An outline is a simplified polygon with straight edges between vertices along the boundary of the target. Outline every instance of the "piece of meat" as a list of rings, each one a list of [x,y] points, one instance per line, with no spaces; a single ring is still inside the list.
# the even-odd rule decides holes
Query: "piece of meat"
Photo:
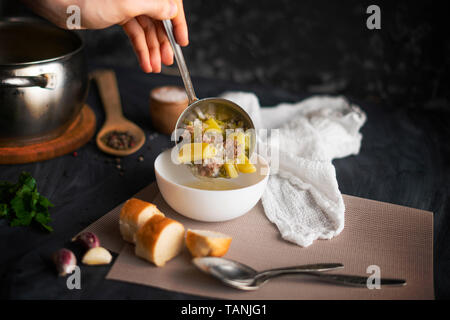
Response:
[[[211,162],[212,163],[207,163],[199,164],[195,165],[197,169],[197,173],[201,176],[208,177],[216,177],[219,175],[220,169],[222,166],[222,164]]]
[[[244,147],[242,145],[238,145],[238,143],[233,139],[227,139],[224,145],[225,145],[225,149],[226,159],[229,160],[233,160],[233,161],[237,159],[241,156],[244,151]]]

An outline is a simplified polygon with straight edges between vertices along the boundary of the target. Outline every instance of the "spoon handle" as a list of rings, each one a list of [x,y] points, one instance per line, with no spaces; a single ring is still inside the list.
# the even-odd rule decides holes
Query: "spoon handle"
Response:
[[[181,75],[190,104],[198,100],[195,93],[189,72],[187,67],[185,61],[181,48],[177,43],[174,37],[173,32],[173,28],[171,20],[163,20],[163,24],[164,26],[174,53],[175,58]]]
[[[347,285],[361,287],[367,287],[369,277],[338,274],[327,274],[315,272],[310,272],[306,275],[311,275],[317,277],[321,280],[334,283]],[[380,285],[399,286],[406,285],[406,280],[400,279],[380,278]]]
[[[260,272],[256,275],[255,279],[262,280],[267,280],[276,277],[285,275],[289,275],[303,273],[317,272],[328,271],[343,268],[343,264],[339,263],[323,263],[321,264],[313,264],[297,266],[281,268],[267,270]]]
[[[113,70],[105,69],[100,70],[96,70],[91,73],[91,76],[96,82],[104,108],[106,116],[106,120],[114,122],[114,121],[123,117],[121,102],[118,87],[116,78],[115,74]]]

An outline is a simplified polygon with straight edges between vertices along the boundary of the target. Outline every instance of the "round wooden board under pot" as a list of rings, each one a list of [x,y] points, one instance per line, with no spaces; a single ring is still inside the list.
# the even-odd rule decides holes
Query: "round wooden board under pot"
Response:
[[[20,147],[0,147],[0,164],[20,164],[47,160],[72,152],[84,145],[92,138],[95,132],[96,124],[96,118],[92,109],[87,105],[85,105],[77,118],[67,130],[60,136],[52,140]]]

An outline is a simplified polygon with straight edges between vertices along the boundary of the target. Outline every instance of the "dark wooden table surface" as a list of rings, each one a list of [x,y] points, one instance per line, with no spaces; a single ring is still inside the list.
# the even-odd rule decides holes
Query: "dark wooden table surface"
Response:
[[[56,205],[51,210],[55,232],[49,234],[37,228],[10,227],[3,219],[0,223],[0,298],[87,299],[169,299],[194,298],[184,294],[103,279],[111,266],[91,267],[81,267],[81,290],[68,290],[64,279],[56,276],[50,257],[51,253],[62,247],[71,247],[70,237],[134,194],[154,180],[153,161],[162,150],[171,146],[170,137],[160,134],[154,134],[149,113],[148,99],[149,91],[154,87],[167,84],[181,84],[180,78],[160,75],[146,75],[137,69],[116,69],[125,115],[144,129],[148,136],[153,136],[139,152],[122,160],[124,175],[120,175],[112,158],[100,152],[92,141],[77,151],[77,156],[70,154],[45,162],[22,165],[0,165],[0,180],[14,181],[22,170],[30,171],[37,180],[39,191]],[[362,131],[364,137],[359,155],[334,161],[340,188],[343,193],[428,210],[434,212],[434,269],[436,298],[450,298],[450,235],[449,230],[450,144],[449,113],[440,109],[398,109],[388,105],[376,105],[354,100],[368,114],[368,120]],[[210,79],[193,79],[199,97],[215,96],[227,90],[242,90],[256,92],[263,106],[271,106],[284,101],[298,101],[307,95],[290,93],[279,89],[254,86],[246,86]],[[91,84],[88,102],[96,113],[98,130],[104,120],[101,104],[95,85]],[[137,161],[142,154],[144,162]]]

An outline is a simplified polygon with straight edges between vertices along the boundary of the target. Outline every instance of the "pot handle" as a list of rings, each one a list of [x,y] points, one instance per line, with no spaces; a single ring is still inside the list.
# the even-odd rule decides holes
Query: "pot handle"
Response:
[[[47,74],[43,74],[36,76],[20,76],[0,77],[0,88],[5,87],[15,88],[28,87],[36,87],[36,86],[44,88],[53,89],[56,87],[56,75],[52,73]]]

